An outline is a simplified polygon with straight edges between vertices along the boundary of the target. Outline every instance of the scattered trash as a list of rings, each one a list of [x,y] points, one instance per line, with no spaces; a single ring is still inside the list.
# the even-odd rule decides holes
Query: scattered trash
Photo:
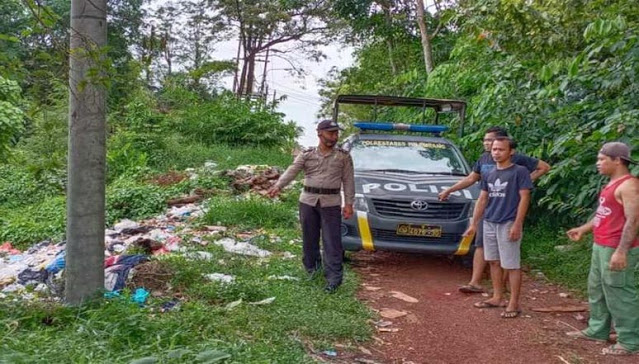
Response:
[[[554,249],[560,252],[565,252],[573,250],[575,247],[575,245],[558,245],[554,247]]]
[[[164,313],[172,311],[178,311],[181,305],[179,300],[175,299],[172,300],[164,303],[163,303],[160,308],[160,312]]]
[[[268,276],[267,279],[272,280],[284,280],[295,281],[299,281],[299,278],[286,275],[282,276],[278,276],[270,275],[272,276]]]
[[[213,259],[213,254],[209,252],[201,251],[195,251],[193,252],[188,252],[184,255],[187,259],[198,260],[206,260],[208,261]]]
[[[559,297],[562,298],[569,298],[570,296],[570,294],[566,293],[559,293]]]
[[[240,305],[243,301],[244,300],[240,299],[236,301],[234,301],[226,305],[225,308],[226,310],[230,310]]]
[[[125,229],[135,229],[139,227],[140,225],[136,222],[131,220],[125,219],[126,220],[122,220],[114,225],[113,228],[116,232],[120,232]]]
[[[275,297],[271,297],[257,302],[252,302],[248,303],[251,305],[264,305],[271,304],[275,299]]]
[[[393,309],[391,308],[383,308],[380,312],[380,316],[385,317],[383,318],[393,319],[405,316],[407,315],[407,312]]]
[[[136,303],[141,306],[143,306],[147,299],[149,295],[149,292],[143,288],[140,288],[136,289],[133,296],[132,297],[132,301]]]
[[[367,349],[362,346],[359,346],[358,348],[363,354],[368,355],[372,355],[372,352],[371,351]]]
[[[5,242],[1,245],[0,246],[0,253],[6,253],[10,255],[22,254],[21,253],[21,251],[17,249],[13,248],[12,244],[9,242]]]
[[[393,323],[389,321],[379,320],[381,321],[378,321],[374,322],[375,326],[380,327],[387,327],[392,325]]]
[[[322,352],[322,354],[332,357],[336,357],[338,355],[336,351],[332,350],[326,350]]]
[[[66,265],[65,260],[66,255],[66,251],[64,250],[59,253],[55,258],[55,259],[48,264],[45,269],[49,272],[49,273],[54,274],[64,269]]]
[[[381,287],[372,286],[364,285],[363,285],[365,290],[372,291],[377,291],[381,289]]]
[[[213,242],[217,245],[223,247],[225,251],[232,253],[251,256],[264,257],[271,255],[271,252],[261,249],[256,246],[246,242],[237,242],[231,238],[225,238]]]
[[[411,303],[415,303],[419,302],[419,300],[415,298],[398,291],[391,291],[392,297]]]
[[[283,253],[282,252],[282,257],[286,259],[291,259],[296,257],[295,255],[287,251]]]
[[[208,279],[212,281],[219,282],[226,284],[228,284],[232,283],[235,279],[233,276],[219,273],[214,273],[210,274],[204,274],[204,276]]]
[[[390,328],[378,327],[378,331],[381,332],[387,332],[392,333],[399,332],[399,328]]]

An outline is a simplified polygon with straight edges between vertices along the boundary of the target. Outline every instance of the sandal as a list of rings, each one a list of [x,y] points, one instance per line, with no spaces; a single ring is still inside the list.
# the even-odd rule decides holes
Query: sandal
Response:
[[[471,294],[478,293],[484,293],[484,289],[482,287],[471,285],[466,285],[459,287],[458,290],[463,293]]]
[[[476,308],[482,309],[483,308],[498,308],[505,307],[505,305],[503,304],[494,304],[487,301],[483,301],[479,302],[476,302],[473,306]]]
[[[603,339],[594,338],[587,335],[581,330],[576,330],[578,331],[571,331],[566,333],[567,336],[574,338],[576,338],[588,340],[600,342],[607,342],[607,340]]]
[[[602,354],[604,355],[608,355],[625,356],[632,355],[636,353],[628,350],[624,348],[619,344],[618,343],[602,349]]]
[[[505,319],[510,319],[518,317],[522,312],[519,308],[518,310],[512,311],[506,311],[502,312],[500,316]]]

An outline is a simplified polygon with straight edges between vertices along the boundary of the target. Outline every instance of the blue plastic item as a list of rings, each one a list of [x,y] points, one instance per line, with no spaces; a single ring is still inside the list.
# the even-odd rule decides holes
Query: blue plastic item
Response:
[[[49,273],[54,274],[55,274],[64,269],[66,265],[65,256],[66,258],[66,251],[64,250],[62,251],[56,255],[55,259],[48,264],[45,268]]]
[[[134,293],[132,297],[132,301],[139,304],[140,305],[144,305],[149,295],[149,292],[143,288],[137,288]]]
[[[447,131],[449,128],[443,125],[417,125],[397,123],[389,123],[367,122],[357,122],[352,125],[362,130],[372,130],[387,131],[400,130],[416,132],[432,133],[437,134]]]

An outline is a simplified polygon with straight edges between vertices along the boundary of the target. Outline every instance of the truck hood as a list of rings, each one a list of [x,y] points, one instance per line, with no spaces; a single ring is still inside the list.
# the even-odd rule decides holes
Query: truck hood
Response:
[[[397,196],[431,198],[438,198],[438,193],[453,185],[465,177],[459,176],[448,176],[424,174],[413,174],[390,172],[359,172],[355,171],[355,186],[356,194],[361,194],[370,197],[381,197]],[[466,189],[451,194],[450,200],[477,200],[480,190],[478,184],[474,184]]]

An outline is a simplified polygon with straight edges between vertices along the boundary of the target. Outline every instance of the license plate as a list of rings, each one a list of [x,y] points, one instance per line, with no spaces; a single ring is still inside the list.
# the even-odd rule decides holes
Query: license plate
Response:
[[[442,236],[442,231],[441,226],[427,225],[403,224],[399,224],[397,227],[396,234],[402,236],[409,236],[430,237],[434,237],[438,238]]]

